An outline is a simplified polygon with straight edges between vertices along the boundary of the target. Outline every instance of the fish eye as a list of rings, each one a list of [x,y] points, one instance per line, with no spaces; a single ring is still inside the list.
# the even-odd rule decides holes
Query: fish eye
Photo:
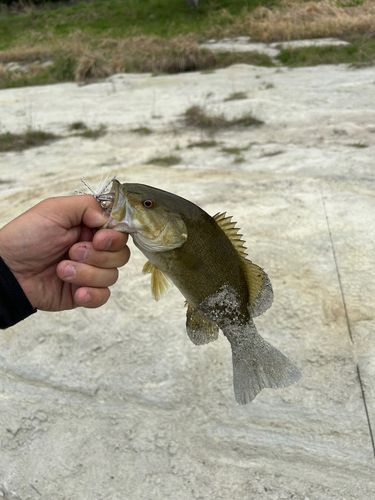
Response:
[[[147,208],[151,208],[154,207],[155,203],[154,200],[150,199],[147,199],[143,201],[143,206]]]

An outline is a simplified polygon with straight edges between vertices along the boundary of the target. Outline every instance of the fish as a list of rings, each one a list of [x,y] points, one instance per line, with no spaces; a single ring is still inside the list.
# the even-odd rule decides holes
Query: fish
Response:
[[[302,374],[292,361],[260,336],[254,323],[254,318],[268,310],[273,303],[273,290],[269,277],[263,269],[247,258],[245,242],[231,217],[222,212],[212,216],[193,203],[172,193],[143,184],[123,183],[114,178],[97,194],[89,188],[109,216],[104,227],[128,233],[132,236],[135,245],[148,259],[143,268],[143,273],[151,273],[151,294],[157,301],[167,294],[174,284],[186,299],[186,330],[191,341],[198,346],[217,340],[220,329],[228,341],[232,350],[233,380],[235,399],[240,406],[250,403],[262,389],[287,387],[298,381]]]

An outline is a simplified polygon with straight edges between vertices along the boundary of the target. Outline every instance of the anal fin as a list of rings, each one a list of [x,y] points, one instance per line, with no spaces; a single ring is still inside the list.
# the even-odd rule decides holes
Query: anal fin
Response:
[[[189,337],[192,342],[197,345],[201,345],[206,344],[217,339],[219,330],[218,326],[213,322],[205,317],[204,315],[189,305],[188,304],[187,314],[186,329]]]

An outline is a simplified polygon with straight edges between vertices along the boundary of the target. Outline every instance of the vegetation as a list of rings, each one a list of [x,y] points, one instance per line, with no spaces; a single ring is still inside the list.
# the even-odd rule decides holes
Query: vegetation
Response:
[[[346,63],[355,66],[373,65],[375,62],[375,39],[362,38],[354,39],[351,45],[342,46],[310,47],[304,47],[292,49],[288,48],[282,50],[279,56],[280,61],[287,66],[313,66],[323,64],[331,64]]]
[[[149,128],[145,126],[139,126],[139,127],[131,129],[131,132],[136,133],[142,135],[148,135],[152,134],[152,130]]]
[[[68,130],[71,131],[75,132],[78,131],[84,131],[88,129],[87,125],[83,122],[81,121],[76,121],[78,122],[73,122],[70,126],[69,124]]]
[[[180,163],[181,162],[181,158],[177,156],[173,155],[168,155],[170,156],[160,157],[155,157],[151,159],[147,162],[147,164],[151,164],[153,165],[167,167],[175,165]]]
[[[27,38],[36,41],[46,39],[65,38],[78,31],[85,33],[96,40],[106,38],[121,39],[132,36],[157,36],[167,39],[192,33],[199,35],[209,32],[214,32],[216,28],[223,29],[233,24],[234,19],[240,19],[244,13],[248,13],[260,6],[280,2],[265,0],[216,0],[215,2],[201,1],[198,8],[192,8],[183,0],[148,0],[144,1],[134,0],[110,0],[104,1],[94,0],[89,2],[77,1],[52,5],[45,3],[44,7],[33,7],[31,2],[24,2],[27,7],[18,12],[11,9],[3,10],[0,22],[0,50],[14,46],[14,42],[22,41],[27,31]],[[217,30],[215,36],[221,35]]]
[[[215,67],[219,68],[223,67],[227,67],[234,64],[249,64],[253,65],[270,67],[275,66],[275,64],[270,57],[266,54],[261,53],[256,51],[248,51],[244,52],[225,52],[217,53],[215,59]]]
[[[279,59],[282,64],[291,66],[328,63],[348,62],[355,65],[375,64],[375,2],[371,0],[343,0],[315,1],[285,0],[226,0],[204,1],[196,8],[192,8],[183,0],[95,0],[45,3],[41,0],[24,0],[16,4],[10,0],[0,0],[0,88],[47,84],[64,81],[88,82],[122,72],[175,73],[185,71],[208,71],[238,63],[272,66],[276,64],[267,56],[253,51],[238,53],[214,53],[200,47],[199,42],[211,38],[246,35],[254,41],[273,42],[304,38],[339,37],[353,42],[352,47],[315,47],[283,50]],[[10,62],[18,64],[9,68]]]
[[[244,151],[246,151],[250,149],[252,145],[251,142],[249,145],[241,148],[242,147],[223,147],[222,146],[221,151],[228,154],[232,154],[237,156],[241,154]]]
[[[55,140],[59,139],[59,137],[51,133],[46,132],[39,130],[28,129],[22,134],[18,134],[7,132],[0,134],[0,152],[17,151],[22,151],[26,149],[43,145],[50,143]]]
[[[96,127],[92,128],[88,127],[85,123],[81,121],[76,121],[78,122],[74,122],[68,127],[69,131],[74,132],[73,135],[82,137],[90,139],[96,139],[106,134],[107,131],[105,126],[102,124]]]
[[[217,146],[219,144],[214,140],[207,140],[205,141],[201,141],[192,143],[187,146],[189,148],[193,148],[197,147],[205,149]]]
[[[224,99],[225,102],[229,101],[238,100],[247,99],[247,93],[245,92],[232,92],[228,97]]]
[[[14,151],[19,152],[31,148],[45,145],[62,138],[63,136],[56,135],[52,133],[29,127],[22,133],[17,133],[19,134],[8,132],[0,133],[0,152],[5,152]],[[71,124],[67,129],[71,132],[73,136],[80,136],[89,139],[96,139],[106,133],[106,129],[103,124],[91,129],[83,121],[78,121]]]
[[[349,144],[350,146],[358,148],[366,148],[370,146],[368,144],[361,141],[360,142]]]
[[[238,118],[228,119],[222,114],[217,115],[213,114],[209,114],[201,107],[196,105],[187,109],[184,115],[185,123],[188,126],[205,130],[212,133],[218,130],[233,127],[242,127],[259,126],[263,124],[263,122],[254,117],[249,111]]]

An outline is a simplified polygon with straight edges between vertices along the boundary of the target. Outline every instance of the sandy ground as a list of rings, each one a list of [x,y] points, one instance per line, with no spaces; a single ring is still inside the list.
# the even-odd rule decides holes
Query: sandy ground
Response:
[[[208,74],[195,73],[172,76],[118,75],[105,82],[84,86],[70,84],[0,91],[0,122],[3,130],[22,132],[28,125],[65,136],[52,144],[23,152],[0,154],[1,224],[46,197],[69,194],[79,188],[82,175],[95,186],[103,171],[115,173],[120,181],[147,183],[186,197],[212,214],[226,210],[239,223],[246,240],[250,258],[267,270],[276,292],[273,307],[255,322],[262,335],[297,363],[304,377],[292,388],[262,391],[253,403],[240,408],[233,398],[230,346],[224,337],[207,346],[194,346],[186,336],[184,300],[176,289],[158,304],[151,299],[149,277],[140,273],[146,258],[132,246],[132,260],[122,271],[108,304],[100,309],[49,314],[41,312],[0,335],[0,498],[11,500],[63,499],[96,500],[120,499],[145,500],[241,499],[292,500],[372,499],[375,495],[374,458],[369,422],[375,422],[374,257],[375,211],[374,186],[375,118],[375,80],[373,68],[355,70],[344,66],[323,66],[290,70],[239,65]],[[265,124],[259,128],[231,129],[215,134],[216,145],[210,148],[188,147],[212,137],[183,125],[183,111],[196,104],[231,118],[250,111]],[[96,140],[72,136],[67,127],[79,119],[93,127],[105,124],[109,133]],[[151,158],[175,155],[182,160],[174,168],[146,164]],[[246,100],[224,101],[232,92],[246,92]],[[153,132],[144,137],[130,129],[148,126]]]

